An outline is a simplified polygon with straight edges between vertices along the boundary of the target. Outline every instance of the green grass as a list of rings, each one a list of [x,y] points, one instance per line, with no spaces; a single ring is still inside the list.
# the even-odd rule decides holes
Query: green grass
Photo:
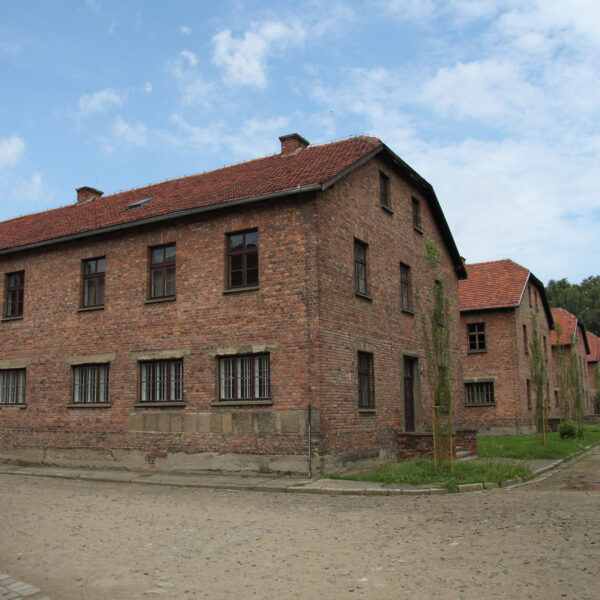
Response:
[[[467,483],[490,482],[500,483],[506,480],[529,476],[531,472],[526,464],[509,461],[496,461],[476,460],[465,462],[455,462],[455,471],[452,475],[449,462],[436,471],[431,460],[418,460],[398,463],[383,463],[373,469],[357,474],[347,474],[332,476],[332,478],[379,482],[388,484],[396,483],[417,485],[439,483],[451,490],[456,489],[458,485]]]
[[[540,459],[560,459],[580,451],[589,445],[600,441],[600,426],[596,425],[584,426],[584,439],[560,439],[558,432],[548,434],[548,446],[538,444],[535,435],[506,436],[478,436],[478,457],[505,457],[525,460]]]

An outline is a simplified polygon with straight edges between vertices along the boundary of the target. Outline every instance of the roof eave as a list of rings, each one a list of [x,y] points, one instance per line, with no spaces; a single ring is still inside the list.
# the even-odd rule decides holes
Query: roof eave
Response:
[[[271,199],[314,191],[322,190],[322,184],[314,184],[312,185],[251,197],[238,199],[164,214],[128,222],[85,231],[13,247],[0,249],[0,255],[5,255],[62,243],[133,228],[213,211],[231,207],[239,206]]]

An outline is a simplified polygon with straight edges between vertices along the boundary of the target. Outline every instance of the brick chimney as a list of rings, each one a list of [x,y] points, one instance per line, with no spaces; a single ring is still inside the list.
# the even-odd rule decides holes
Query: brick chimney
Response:
[[[295,154],[299,152],[309,146],[309,141],[304,138],[297,133],[294,133],[278,137],[280,138],[281,144],[281,155],[284,156]]]
[[[103,195],[102,191],[93,188],[91,187],[85,186],[76,189],[77,195],[77,204],[79,205],[88,203],[99,198]]]

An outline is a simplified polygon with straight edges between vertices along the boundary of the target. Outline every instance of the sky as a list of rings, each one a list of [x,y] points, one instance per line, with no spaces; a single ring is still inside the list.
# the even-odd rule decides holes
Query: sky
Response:
[[[264,1],[145,0],[2,0],[0,7],[0,220],[75,203],[75,187],[92,186],[110,194],[279,152],[279,136],[297,131],[314,145],[364,134],[378,137],[434,186],[460,252],[469,263],[510,258],[530,269],[541,280],[568,278],[573,284],[600,272],[600,8],[599,0],[294,0]]]

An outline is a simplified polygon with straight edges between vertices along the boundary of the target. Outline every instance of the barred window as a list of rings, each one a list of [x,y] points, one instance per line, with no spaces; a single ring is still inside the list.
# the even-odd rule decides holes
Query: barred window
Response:
[[[91,365],[81,365],[73,367],[74,375],[74,384],[73,403],[109,403],[109,364],[93,364]]]
[[[176,262],[176,248],[175,244],[166,245],[150,248],[150,293],[149,295],[151,299],[160,298],[168,298],[175,295],[176,288],[175,284]]]
[[[83,284],[82,307],[98,307],[104,305],[105,264],[105,257],[89,259],[83,261]]]
[[[365,352],[358,352],[358,404],[359,408],[375,408],[374,379],[373,354]]]
[[[151,361],[140,363],[141,373],[141,402],[158,402],[183,401],[183,361],[179,359],[177,360]]]
[[[481,322],[482,323],[472,323],[467,325],[468,345],[468,352],[474,352],[482,351],[486,350],[486,346],[485,323]]]
[[[465,383],[466,397],[466,405],[490,405],[495,404],[494,391],[494,382],[474,382],[474,383]]]
[[[419,198],[412,197],[412,213],[413,227],[419,230],[421,230],[422,225],[421,220],[421,206]]]
[[[0,370],[0,404],[9,405],[25,404],[25,369],[9,369],[7,370]]]
[[[219,358],[220,378],[220,400],[258,400],[270,398],[270,357],[268,353],[258,355],[251,355]]]
[[[24,271],[17,272],[6,274],[6,292],[5,315],[7,317],[18,317],[23,315],[24,293]]]

